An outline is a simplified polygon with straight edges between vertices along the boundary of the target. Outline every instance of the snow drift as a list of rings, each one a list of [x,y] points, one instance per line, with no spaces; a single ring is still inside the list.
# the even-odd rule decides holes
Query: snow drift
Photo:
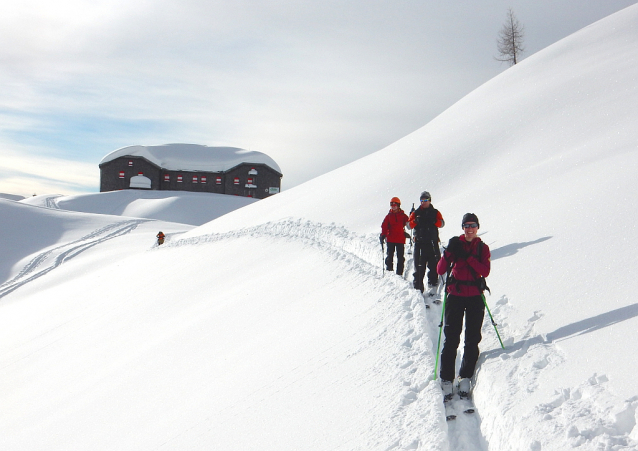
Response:
[[[257,199],[211,193],[200,193],[180,191],[123,190],[101,193],[69,196],[43,195],[25,199],[22,203],[70,211],[151,219],[194,225],[201,225],[239,208],[254,203]]]

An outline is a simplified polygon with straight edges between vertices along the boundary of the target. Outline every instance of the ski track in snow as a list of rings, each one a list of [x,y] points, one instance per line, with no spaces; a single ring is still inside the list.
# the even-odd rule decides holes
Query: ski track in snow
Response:
[[[51,196],[46,198],[45,201],[45,207],[48,208],[53,209],[60,210],[57,200],[58,197],[62,197],[59,195],[55,195],[57,196]]]
[[[532,451],[560,450],[574,448],[591,450],[626,451],[638,449],[638,430],[637,424],[638,397],[620,403],[603,385],[607,379],[604,375],[594,375],[578,387],[557,390],[554,399],[536,406],[529,412],[519,412],[513,400],[524,399],[538,389],[538,380],[544,370],[560,366],[566,359],[556,345],[534,331],[534,325],[543,315],[537,311],[522,329],[507,323],[508,314],[513,307],[505,295],[492,307],[492,314],[507,348],[502,351],[487,314],[483,326],[482,353],[477,366],[477,384],[474,391],[476,413],[469,415],[459,413],[456,420],[447,423],[438,380],[433,378],[434,363],[442,306],[429,302],[431,308],[425,310],[423,297],[411,286],[412,256],[407,253],[404,278],[384,271],[383,255],[376,234],[357,234],[334,224],[327,225],[299,219],[287,219],[234,231],[175,240],[153,249],[161,250],[172,247],[191,246],[247,236],[270,238],[298,239],[329,254],[335,259],[346,260],[353,270],[369,277],[393,298],[403,301],[404,319],[412,324],[403,344],[406,352],[402,366],[405,390],[397,406],[396,417],[401,418],[400,437],[385,450],[413,449],[453,451],[519,450]],[[430,441],[437,428],[448,435],[439,449]],[[500,366],[500,371],[490,371],[491,365]],[[507,396],[495,396],[494,393],[507,393]],[[460,346],[458,359],[463,354]],[[504,364],[509,371],[501,370]]]
[[[106,241],[126,234],[136,229],[138,225],[149,220],[138,219],[113,223],[97,229],[75,241],[47,250],[38,254],[27,263],[16,276],[0,285],[0,298],[37,279],[43,276],[79,254],[89,249]]]
[[[456,425],[447,425],[438,378],[434,381],[433,374],[441,308],[428,299],[431,308],[425,309],[424,297],[412,287],[412,256],[407,253],[404,277],[384,271],[384,257],[377,235],[357,234],[334,224],[329,225],[300,220],[287,219],[229,232],[174,240],[152,250],[161,251],[172,247],[193,246],[248,236],[259,238],[295,239],[326,253],[333,259],[346,261],[351,269],[368,278],[386,293],[388,300],[401,303],[401,322],[408,323],[406,336],[400,338],[402,359],[398,364],[403,375],[404,390],[397,403],[392,420],[381,419],[374,423],[380,425],[385,421],[394,423],[398,434],[395,440],[390,440],[390,445],[382,449],[389,450],[483,451],[487,449],[480,428],[480,417],[478,413],[459,420]],[[440,445],[431,442],[432,436],[442,436]],[[367,449],[380,449],[379,444],[371,441]]]

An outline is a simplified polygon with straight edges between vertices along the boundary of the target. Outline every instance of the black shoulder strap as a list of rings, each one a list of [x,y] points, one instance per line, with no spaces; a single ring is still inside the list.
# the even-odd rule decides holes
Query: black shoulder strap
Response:
[[[476,281],[476,284],[481,292],[485,291],[485,290],[491,293],[490,289],[487,285],[486,280],[483,276],[479,276],[477,272],[469,265],[467,266],[473,275]],[[479,261],[481,261],[482,250],[485,245],[481,240],[478,249],[478,254],[477,256]]]

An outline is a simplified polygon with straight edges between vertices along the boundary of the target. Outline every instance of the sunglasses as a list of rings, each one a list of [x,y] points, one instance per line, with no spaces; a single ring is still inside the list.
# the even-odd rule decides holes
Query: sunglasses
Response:
[[[422,199],[419,201],[424,202],[428,202],[432,199]]]
[[[390,205],[397,205],[397,206],[401,204],[399,204],[394,202],[391,202]]]
[[[478,228],[478,224],[474,223],[469,223],[467,224],[463,224],[462,227],[465,228]]]

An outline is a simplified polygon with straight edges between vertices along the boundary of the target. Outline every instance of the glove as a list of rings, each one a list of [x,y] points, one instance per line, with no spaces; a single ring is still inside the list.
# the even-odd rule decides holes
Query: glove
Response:
[[[464,248],[460,242],[459,240],[459,245],[456,254],[457,259],[459,259],[466,260],[470,255]]]
[[[465,251],[464,247],[462,243],[458,237],[454,237],[450,239],[446,250],[454,255],[456,259],[467,259],[469,256],[469,252]]]
[[[445,250],[455,255],[455,251],[460,242],[458,237],[451,237],[445,249]]]
[[[380,236],[380,243],[383,244],[384,244],[385,240],[386,240],[386,236],[382,234]]]

